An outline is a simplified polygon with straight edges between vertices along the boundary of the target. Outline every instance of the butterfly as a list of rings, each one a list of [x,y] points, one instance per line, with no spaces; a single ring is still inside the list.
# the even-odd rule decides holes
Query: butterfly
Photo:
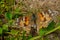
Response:
[[[37,27],[38,29],[47,27],[49,23],[52,19],[50,15],[48,13],[41,12],[37,13],[38,15],[38,20],[37,18],[38,22],[37,24],[38,26]]]

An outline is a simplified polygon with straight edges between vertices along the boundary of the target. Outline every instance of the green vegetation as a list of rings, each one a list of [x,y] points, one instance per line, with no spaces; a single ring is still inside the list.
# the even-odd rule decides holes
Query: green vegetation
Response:
[[[23,3],[17,3],[17,4],[15,4],[15,0],[0,0],[0,40],[36,40],[37,39],[37,40],[44,40],[44,37],[58,30],[60,31],[60,22],[56,23],[53,21],[50,23],[49,23],[47,28],[42,28],[39,30],[39,33],[38,33],[39,35],[38,36],[32,37],[32,35],[30,34],[28,36],[26,36],[26,31],[23,29],[23,30],[20,30],[16,24],[16,22],[15,22],[17,18],[19,18],[19,17],[23,17],[23,16],[29,15],[35,12],[36,13],[36,11],[38,12],[39,10],[38,11],[35,9],[32,10],[32,11],[27,9],[28,10],[27,12],[24,11],[25,9],[23,10],[21,9],[22,7],[21,6],[25,5]],[[59,40],[58,37],[56,37],[56,40]],[[57,19],[60,20],[60,18],[59,17],[55,19]],[[49,40],[47,37],[46,40]],[[17,26],[16,28],[15,26]],[[33,10],[35,10],[33,11]],[[15,23],[14,22],[15,22]]]

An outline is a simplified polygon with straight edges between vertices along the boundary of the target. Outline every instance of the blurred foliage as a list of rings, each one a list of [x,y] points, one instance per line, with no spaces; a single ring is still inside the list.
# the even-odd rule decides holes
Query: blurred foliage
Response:
[[[51,33],[56,31],[56,30],[60,29],[60,21],[57,25],[52,21],[48,26],[48,27],[46,28],[44,28],[40,29],[39,34],[39,36],[34,37],[29,40],[34,40],[40,38],[41,38]],[[52,25],[50,27],[51,29],[49,29],[48,30],[49,26],[50,25]],[[57,27],[54,27],[55,25]],[[51,27],[52,26],[53,28],[51,28]],[[52,24],[52,23],[53,23],[54,24]],[[46,38],[46,40],[47,40],[47,39]]]
[[[8,31],[8,25],[6,24],[5,23],[2,27],[2,28],[4,31]]]
[[[1,27],[0,29],[0,35],[1,35],[3,30],[2,29]]]
[[[22,0],[21,1],[20,3],[15,3],[15,0],[0,0],[0,15],[2,15],[3,14],[5,18],[3,18],[1,19],[0,17],[0,36],[1,38],[3,34],[4,35],[6,38],[6,40],[34,40],[38,38],[41,38],[41,40],[44,40],[42,38],[45,36],[57,30],[58,28],[60,31],[60,22],[56,25],[57,24],[53,21],[50,23],[49,24],[47,28],[43,28],[39,30],[39,36],[35,37],[32,37],[32,35],[30,35],[27,37],[26,38],[26,34],[25,30],[23,31],[22,36],[20,35],[21,31],[19,30],[14,29],[10,29],[8,28],[12,26],[10,25],[13,25],[14,20],[12,20],[21,16],[30,15],[31,13],[35,13],[39,11],[40,11],[39,6],[38,9],[34,7],[32,8],[29,7],[29,4],[26,5],[25,3],[22,3]],[[5,20],[8,21],[8,22],[4,24],[2,20],[3,19],[7,19]],[[8,36],[5,36],[4,34],[6,33]],[[60,17],[57,18],[60,20]],[[49,38],[45,39],[48,40],[48,39]],[[57,40],[59,38],[55,39]],[[17,1],[18,1],[19,0],[17,0]],[[36,5],[36,4],[35,3],[35,5]],[[21,5],[21,6],[20,7],[20,5]],[[23,7],[23,5],[24,5],[24,6]],[[29,10],[28,11],[28,9],[29,9]],[[24,12],[24,10],[25,10],[25,11]],[[26,11],[28,12],[25,12]],[[2,25],[2,26],[1,27],[1,25]],[[56,26],[58,27],[55,27]]]
[[[53,20],[48,26],[49,27],[40,29],[39,33],[40,35],[41,36],[46,35],[44,34],[50,31],[50,30],[54,29],[55,23]]]
[[[18,30],[14,30],[12,29],[10,33],[13,35],[16,35],[20,32]]]
[[[8,13],[5,13],[5,18],[7,18],[9,20],[13,19],[12,18],[12,14],[10,12],[6,12]]]

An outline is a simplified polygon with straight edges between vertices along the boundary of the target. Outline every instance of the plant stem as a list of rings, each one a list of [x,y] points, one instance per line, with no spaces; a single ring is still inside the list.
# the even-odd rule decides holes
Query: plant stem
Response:
[[[58,27],[57,27],[50,31],[45,34],[45,36],[59,29],[60,27],[59,25]],[[38,36],[34,37],[28,40],[34,40],[38,38],[41,38],[41,36]]]
[[[58,27],[57,27],[54,29],[46,33],[45,35],[47,35],[59,29],[60,27],[59,25]]]

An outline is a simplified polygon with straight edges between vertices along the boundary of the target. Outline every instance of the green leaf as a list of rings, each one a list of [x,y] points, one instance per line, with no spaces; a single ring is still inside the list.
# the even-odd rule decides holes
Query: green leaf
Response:
[[[8,31],[8,25],[6,24],[3,25],[3,30]]]
[[[12,25],[14,20],[9,20],[9,25],[11,26]]]
[[[18,30],[14,30],[12,29],[10,33],[13,35],[17,35],[19,31]]]
[[[15,13],[17,14],[21,13],[19,11],[21,10],[18,8],[16,8]]]
[[[29,35],[27,39],[28,40],[33,37],[31,36],[33,35]]]
[[[23,31],[23,34],[22,39],[25,40],[26,40],[26,35],[25,37],[26,31]]]
[[[8,38],[11,40],[15,40],[15,38],[13,37]]]
[[[7,12],[6,14],[5,12],[5,17],[9,20],[13,19],[12,18],[12,13],[11,12]]]
[[[4,7],[6,5],[2,4],[1,7]]]
[[[17,37],[17,40],[21,40],[21,36],[19,34]]]
[[[21,16],[22,18],[23,14],[16,14],[13,16],[13,18],[17,18]]]
[[[0,30],[0,34],[2,34],[3,29],[1,27]]]
[[[39,30],[39,35],[42,36],[47,32],[47,30],[43,28]]]
[[[56,26],[60,26],[60,22],[58,22]],[[58,29],[59,31],[60,29],[60,28]]]
[[[48,26],[46,29],[49,31],[53,29],[54,29],[55,25],[56,25],[54,21],[52,21]]]
[[[47,28],[43,28],[39,30],[39,35],[42,36],[46,33],[53,29],[54,29],[55,23],[53,20],[48,26]]]

